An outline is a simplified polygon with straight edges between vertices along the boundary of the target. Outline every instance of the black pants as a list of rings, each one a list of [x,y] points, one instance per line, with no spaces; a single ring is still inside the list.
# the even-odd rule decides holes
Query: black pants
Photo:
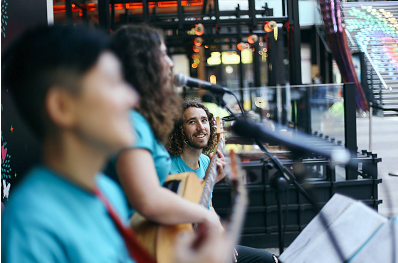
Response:
[[[238,253],[237,262],[240,263],[273,263],[275,262],[273,258],[272,254],[264,250],[247,247],[239,245],[235,247]]]

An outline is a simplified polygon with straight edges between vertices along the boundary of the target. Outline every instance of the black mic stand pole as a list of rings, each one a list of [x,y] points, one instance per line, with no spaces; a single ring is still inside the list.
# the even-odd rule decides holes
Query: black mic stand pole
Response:
[[[278,224],[278,231],[279,251],[281,255],[284,250],[284,244],[282,226],[282,211],[281,196],[282,192],[286,191],[288,184],[289,178],[285,178],[284,173],[284,169],[283,165],[278,158],[268,152],[268,150],[258,140],[254,140],[255,142],[260,148],[268,157],[272,161],[267,165],[272,166],[278,168],[278,173],[273,176],[270,181],[270,187],[275,191],[275,195],[277,202]],[[215,94],[218,106],[226,109],[230,114],[236,118],[235,114],[227,107],[225,102],[223,99],[224,93]],[[244,112],[243,108],[238,100],[237,101],[239,106],[241,110],[243,118],[246,120],[245,112]],[[307,197],[311,199],[306,192],[302,189]],[[299,184],[298,187],[302,187]],[[316,210],[319,211],[319,209]]]
[[[275,167],[280,171],[271,178],[270,185],[273,190],[276,191],[277,206],[278,212],[278,226],[279,250],[281,255],[284,249],[282,227],[282,217],[280,197],[280,193],[286,189],[289,183],[292,183],[296,188],[315,209],[319,216],[322,224],[328,230],[328,223],[326,219],[322,213],[320,213],[320,208],[307,192],[303,189],[289,169],[286,168],[276,156],[271,154],[264,146],[259,140],[252,138],[258,146],[269,158]],[[334,235],[331,231],[327,231],[333,245],[341,261],[341,262],[345,262],[344,257]],[[227,107],[223,97],[225,93],[220,93],[215,95],[217,100],[217,104],[221,107],[225,108],[232,116],[236,118],[235,114]],[[234,96],[239,106],[242,113],[243,118],[247,121],[246,115],[242,106],[234,93],[232,91],[228,93]]]

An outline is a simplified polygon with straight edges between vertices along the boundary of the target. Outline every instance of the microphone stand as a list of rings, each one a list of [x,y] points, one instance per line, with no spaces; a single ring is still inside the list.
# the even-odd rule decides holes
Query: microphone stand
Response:
[[[282,254],[284,249],[284,243],[282,229],[282,216],[281,201],[280,196],[282,192],[286,190],[289,183],[292,183],[295,187],[314,208],[318,214],[320,218],[322,224],[327,231],[328,234],[334,248],[338,255],[341,262],[345,262],[344,256],[337,242],[336,238],[332,232],[328,230],[328,222],[323,213],[318,213],[320,212],[320,208],[307,192],[304,190],[290,170],[286,168],[276,156],[271,154],[261,142],[257,139],[252,138],[258,146],[269,159],[271,164],[278,169],[279,172],[272,177],[270,181],[270,186],[275,192],[277,202],[278,220],[278,228],[279,250],[280,254]],[[221,107],[226,109],[235,119],[237,119],[236,115],[229,109],[223,99],[224,93],[216,93],[215,96],[217,100],[217,104]],[[243,119],[247,121],[247,116],[246,118],[245,112],[240,102],[232,91],[229,91],[228,94],[233,95],[237,102],[242,113]]]

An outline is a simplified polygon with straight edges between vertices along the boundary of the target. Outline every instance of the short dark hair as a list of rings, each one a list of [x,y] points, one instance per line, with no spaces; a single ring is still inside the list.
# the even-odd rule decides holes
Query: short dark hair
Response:
[[[210,135],[209,139],[208,144],[203,150],[203,154],[208,154],[215,150],[217,143],[217,139],[214,115],[211,113],[203,103],[197,100],[188,99],[183,102],[183,109],[182,114],[179,120],[175,123],[173,131],[170,135],[169,140],[166,146],[169,153],[176,156],[183,154],[183,149],[186,139],[183,127],[184,118],[184,114],[187,109],[192,107],[199,108],[203,109],[208,117],[209,122],[210,126]]]
[[[57,85],[66,88],[72,92],[79,92],[79,80],[84,74],[96,64],[101,53],[108,48],[108,41],[106,35],[100,32],[83,27],[76,27],[60,25],[43,25],[25,31],[10,47],[5,53],[2,58],[3,70],[3,76],[2,80],[3,84],[9,88],[14,98],[17,108],[34,133],[42,140],[45,135],[48,124],[48,117],[45,113],[45,99],[48,91],[52,86]]]

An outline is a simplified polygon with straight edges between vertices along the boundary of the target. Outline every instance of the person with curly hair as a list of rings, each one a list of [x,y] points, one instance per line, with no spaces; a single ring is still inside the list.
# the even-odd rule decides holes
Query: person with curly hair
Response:
[[[199,178],[204,178],[212,156],[212,152],[214,151],[217,144],[217,140],[215,123],[215,119],[213,115],[204,104],[196,100],[189,99],[183,102],[183,109],[181,117],[175,124],[167,145],[167,149],[171,155],[172,161],[172,166],[171,173],[195,172]],[[258,262],[271,263],[278,262],[278,259],[272,254],[266,251],[238,245],[235,250],[235,261],[245,263],[253,263]],[[217,164],[218,173],[216,182],[225,177],[224,168],[225,164],[222,152],[218,148],[217,153],[219,157]],[[217,214],[211,205],[209,208],[214,214]],[[209,154],[210,158],[205,155]]]
[[[215,121],[213,114],[204,105],[204,104],[196,100],[189,99],[184,101],[182,108],[182,116],[175,124],[166,147],[172,158],[172,167],[171,172],[172,174],[190,171],[192,171],[196,173],[200,179],[204,178],[206,170],[209,164],[217,143],[217,139]],[[220,150],[216,150],[219,157],[217,160],[217,166],[218,174],[216,180],[216,183],[225,177],[224,169],[225,163],[223,154]]]
[[[180,111],[180,98],[173,92],[172,79],[173,62],[168,56],[162,32],[146,25],[129,25],[122,27],[111,36],[111,48],[122,62],[124,73],[127,80],[138,92],[141,98],[135,110],[131,110],[130,115],[136,137],[136,142],[120,151],[110,162],[105,172],[121,184],[131,208],[130,215],[136,211],[151,221],[161,224],[171,225],[187,223],[198,223],[216,231],[221,228],[218,217],[200,205],[188,201],[162,186],[171,170],[171,158],[164,145],[167,141],[170,133],[174,126],[174,122]]]

